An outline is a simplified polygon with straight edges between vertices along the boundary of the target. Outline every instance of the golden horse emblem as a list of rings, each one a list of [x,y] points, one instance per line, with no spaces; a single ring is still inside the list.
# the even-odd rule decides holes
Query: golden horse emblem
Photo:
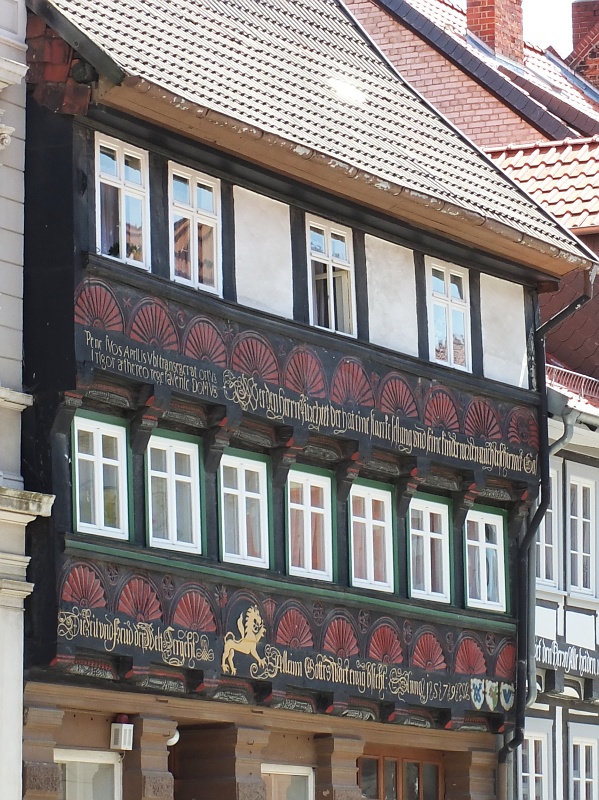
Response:
[[[266,662],[258,654],[256,649],[257,645],[266,632],[261,615],[256,605],[248,608],[244,615],[243,611],[236,622],[240,633],[240,638],[235,637],[230,631],[225,634],[223,655],[221,664],[223,673],[229,673],[236,676],[236,669],[234,665],[234,656],[236,651],[246,655],[251,655],[262,668]]]

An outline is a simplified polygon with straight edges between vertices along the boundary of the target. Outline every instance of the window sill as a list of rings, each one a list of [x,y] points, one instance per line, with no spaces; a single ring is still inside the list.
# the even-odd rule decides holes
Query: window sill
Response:
[[[595,611],[599,612],[599,599],[593,595],[585,595],[570,593],[565,593],[565,610],[574,610],[576,607],[587,610]]]

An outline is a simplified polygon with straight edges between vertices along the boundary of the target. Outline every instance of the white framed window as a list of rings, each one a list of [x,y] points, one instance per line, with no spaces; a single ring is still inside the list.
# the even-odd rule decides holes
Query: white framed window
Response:
[[[222,552],[224,561],[247,564],[267,568],[269,564],[268,537],[269,525],[268,512],[267,473],[266,463],[252,458],[226,454],[221,457],[220,470]]]
[[[567,518],[567,535],[568,579],[570,591],[594,596],[595,590],[596,560],[595,528],[597,515],[596,510],[596,470],[569,463],[568,467]]]
[[[332,482],[329,477],[295,469],[289,471],[287,485],[289,574],[327,580],[332,580],[332,516],[331,493]]]
[[[147,450],[147,493],[149,508],[149,542],[152,546],[199,553],[201,551],[199,454],[197,445],[154,434],[150,439]]]
[[[559,556],[558,549],[559,527],[559,481],[557,469],[550,469],[550,502],[545,515],[539,527],[536,538],[536,577],[539,584],[550,587],[558,587],[558,570]]]
[[[548,800],[549,794],[549,768],[547,738],[544,734],[526,734],[518,755],[520,779],[520,785],[519,800]]]
[[[467,601],[469,607],[488,608],[500,611],[506,610],[504,547],[504,521],[501,515],[471,509],[466,516],[465,529]]]
[[[73,443],[75,475],[74,485],[77,531],[95,533],[122,539],[128,538],[127,461],[125,427],[75,415],[73,427]]]
[[[569,800],[597,800],[599,796],[599,791],[597,749],[597,734],[591,730],[593,726],[570,724],[570,760],[569,781],[570,785]]]
[[[146,269],[150,269],[148,166],[147,152],[116,139],[97,133],[96,138],[96,217],[97,247],[100,254]]]
[[[432,361],[466,371],[471,371],[470,314],[469,307],[469,270],[448,263],[427,259],[427,267],[426,271],[428,304],[430,357]]]
[[[54,749],[54,760],[61,768],[61,784],[59,796],[60,800],[122,800],[122,769],[121,754],[113,752],[102,751]]]
[[[269,764],[261,764],[261,771],[266,790],[266,800],[280,800],[285,797],[291,800],[314,800],[315,783],[314,778],[314,770],[309,767],[291,765]]]
[[[392,592],[394,588],[392,520],[392,496],[390,491],[355,484],[350,491],[350,513],[352,585],[357,587],[372,588],[382,591]]]
[[[351,229],[314,217],[307,217],[307,241],[309,268],[309,304],[311,324],[326,329],[351,336],[356,336],[356,308],[352,234]]]
[[[421,498],[413,498],[410,503],[409,513],[410,549],[410,596],[445,602],[450,602],[449,533],[448,505]]]
[[[170,233],[171,278],[175,281],[196,288],[200,288],[217,294],[221,292],[220,180],[213,178],[169,161]]]

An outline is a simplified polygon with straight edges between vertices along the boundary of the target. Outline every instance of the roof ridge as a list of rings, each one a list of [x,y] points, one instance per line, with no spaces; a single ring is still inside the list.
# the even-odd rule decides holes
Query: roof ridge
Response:
[[[546,149],[564,146],[570,146],[575,147],[595,143],[599,144],[599,134],[594,136],[581,138],[575,137],[570,137],[560,140],[538,140],[534,142],[524,143],[511,143],[505,146],[501,146],[485,148],[485,153],[498,153],[512,151],[539,149]]]

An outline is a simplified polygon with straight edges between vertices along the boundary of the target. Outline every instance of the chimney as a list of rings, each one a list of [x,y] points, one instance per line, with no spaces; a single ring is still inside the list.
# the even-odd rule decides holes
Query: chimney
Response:
[[[572,24],[573,46],[573,53],[579,43],[595,26],[599,21],[599,0],[575,0],[572,6]]]
[[[519,63],[523,63],[523,21],[521,0],[467,0],[467,29],[488,45],[497,55],[505,57]]]

